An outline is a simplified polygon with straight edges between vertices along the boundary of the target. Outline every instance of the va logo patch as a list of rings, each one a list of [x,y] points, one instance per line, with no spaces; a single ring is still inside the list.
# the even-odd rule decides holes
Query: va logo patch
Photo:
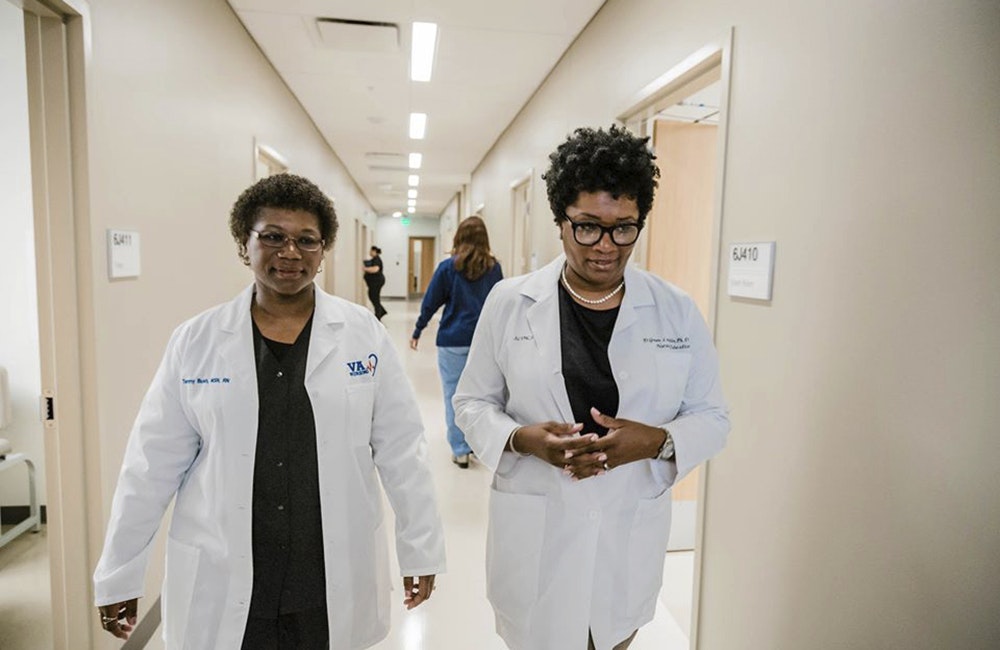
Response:
[[[378,363],[378,357],[373,353],[368,356],[367,361],[355,361],[347,362],[349,376],[353,377],[371,374],[374,378]]]

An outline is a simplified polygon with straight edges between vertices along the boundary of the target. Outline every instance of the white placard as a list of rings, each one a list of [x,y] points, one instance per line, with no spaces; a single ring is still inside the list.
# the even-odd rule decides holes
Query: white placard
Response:
[[[107,234],[108,258],[108,271],[110,279],[131,278],[140,276],[140,238],[138,232],[108,229]]]
[[[763,300],[771,300],[774,262],[775,242],[751,242],[729,244],[728,296],[739,297]]]

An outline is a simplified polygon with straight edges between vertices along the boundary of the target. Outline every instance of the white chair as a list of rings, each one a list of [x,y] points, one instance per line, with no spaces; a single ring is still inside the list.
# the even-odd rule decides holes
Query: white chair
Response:
[[[27,468],[27,472],[29,488],[29,516],[11,529],[0,536],[0,549],[26,531],[39,532],[41,523],[40,512],[37,500],[34,464],[24,453],[13,453],[9,441],[5,439],[0,439],[0,473],[23,463]]]
[[[0,549],[20,535],[29,530],[39,532],[41,523],[40,511],[37,499],[36,489],[35,468],[33,463],[24,453],[14,453],[10,442],[6,439],[0,438],[0,473],[23,463],[26,466],[29,490],[29,516],[10,530],[0,536]],[[0,429],[4,428],[10,420],[11,412],[8,383],[6,370],[0,365]]]

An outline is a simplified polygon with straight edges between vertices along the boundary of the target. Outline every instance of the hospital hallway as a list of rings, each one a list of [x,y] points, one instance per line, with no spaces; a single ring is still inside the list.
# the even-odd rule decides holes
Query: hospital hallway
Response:
[[[451,453],[444,435],[444,412],[434,344],[440,312],[423,333],[418,351],[409,350],[409,341],[419,310],[419,301],[386,300],[387,315],[383,320],[402,359],[416,394],[426,432],[428,454],[445,531],[448,571],[437,578],[434,596],[426,603],[408,613],[403,606],[401,585],[396,577],[391,601],[392,626],[388,637],[373,648],[381,650],[504,650],[505,646],[495,632],[492,611],[486,597],[484,568],[488,494],[491,475],[485,467],[475,462],[466,470],[451,463]],[[40,650],[51,645],[49,590],[36,588],[48,582],[47,540],[44,532],[20,537],[0,555],[0,611],[5,615],[0,627],[0,650]],[[641,629],[629,650],[686,650],[689,646],[693,559],[691,551],[668,552],[663,585],[654,620]],[[164,648],[158,630],[144,647],[151,650]],[[399,575],[395,554],[390,552],[393,576]],[[386,522],[392,521],[392,509],[385,500]]]
[[[301,634],[321,627],[322,587],[353,592],[350,607],[329,615],[333,650],[365,645],[384,631],[385,592],[369,586],[391,564],[391,627],[379,650],[504,650],[485,594],[487,521],[497,522],[493,582],[511,644],[529,613],[553,625],[530,635],[586,629],[585,610],[600,648],[654,610],[629,650],[991,650],[1000,647],[1000,0],[0,0],[0,650],[239,650],[245,615],[274,612],[269,572],[295,585],[279,602],[302,617]],[[497,269],[446,296],[447,308],[495,296],[479,325],[493,348],[476,359],[461,414],[486,434],[507,429],[516,452],[545,450],[541,427],[516,432],[523,420],[585,420],[588,404],[628,421],[638,433],[605,442],[608,476],[574,485],[545,501],[545,466],[498,453],[497,499],[489,501],[493,475],[477,462],[461,470],[450,459],[435,340],[443,313],[438,309],[415,352],[408,347],[422,297],[464,268],[441,264],[472,230],[509,278],[524,279],[494,286]],[[342,302],[373,312],[373,298],[415,390],[443,527],[446,569],[425,605],[406,612],[397,558],[410,571],[431,573],[442,565],[425,482],[403,467],[405,434],[385,442],[381,431],[408,432],[409,413],[381,391],[400,369],[384,364],[380,381],[372,327],[310,327],[310,347],[289,340],[308,313],[300,280],[322,291],[314,306]],[[416,513],[398,549],[384,502],[387,559],[375,532],[379,490],[368,449],[383,448],[388,486],[406,485],[401,511]],[[285,286],[271,354],[291,356],[272,377],[264,348],[226,343],[254,333],[269,286]],[[139,596],[133,638],[124,644],[97,610]],[[442,341],[467,345],[473,320],[447,320]],[[595,610],[564,602],[592,576]],[[314,514],[314,432],[321,517]],[[309,560],[323,550],[324,584]],[[585,645],[571,633],[548,645]]]

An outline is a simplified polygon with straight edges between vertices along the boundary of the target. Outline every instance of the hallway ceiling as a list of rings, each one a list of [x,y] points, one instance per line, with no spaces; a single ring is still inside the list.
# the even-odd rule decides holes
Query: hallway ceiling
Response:
[[[420,174],[415,216],[438,216],[577,36],[600,8],[605,0],[371,0],[227,0],[255,41],[336,152],[380,216],[407,211],[408,175]],[[437,22],[438,34],[432,79],[428,82],[411,81],[409,71],[412,22]],[[409,113],[427,113],[426,138],[419,140],[409,139]],[[422,153],[422,168],[412,171],[408,166],[409,153]],[[329,23],[317,19],[341,19],[382,24]],[[279,151],[281,143],[267,143]],[[292,172],[296,160],[288,160]]]

